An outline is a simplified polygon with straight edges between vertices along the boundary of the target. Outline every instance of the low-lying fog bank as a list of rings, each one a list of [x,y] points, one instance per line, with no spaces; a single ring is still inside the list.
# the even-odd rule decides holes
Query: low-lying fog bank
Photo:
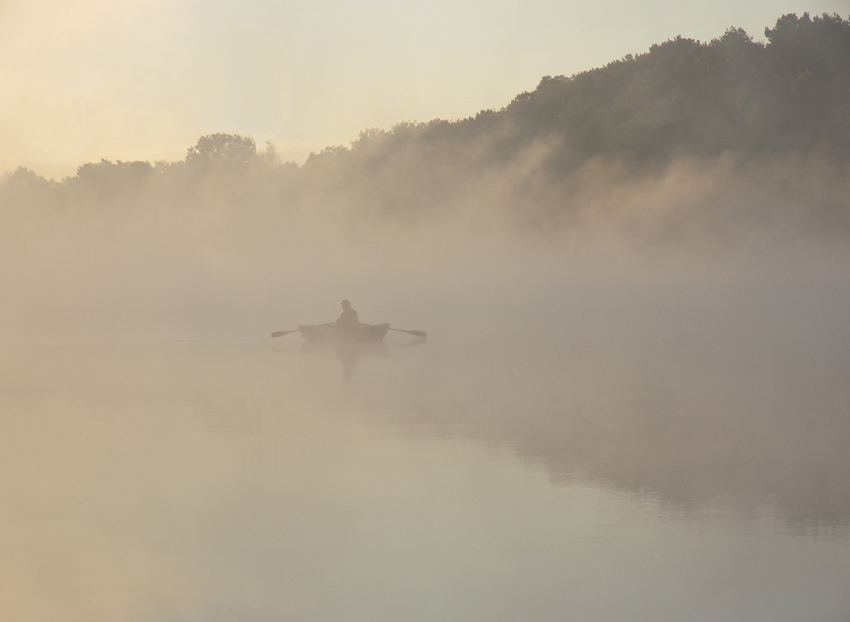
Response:
[[[352,186],[300,187],[302,195],[285,197],[252,178],[204,178],[186,186],[162,187],[152,184],[134,193],[65,195],[41,194],[38,188],[6,188],[0,206],[0,259],[7,268],[0,275],[0,336],[3,340],[118,339],[160,335],[239,333],[259,335],[305,323],[333,320],[341,297],[351,298],[364,314],[362,320],[431,325],[443,313],[459,326],[468,324],[463,312],[483,300],[516,314],[498,322],[525,322],[526,308],[546,310],[548,296],[572,284],[619,285],[664,282],[699,289],[701,282],[775,282],[789,288],[812,281],[827,283],[846,274],[850,184],[843,168],[780,158],[753,163],[726,156],[711,160],[682,159],[655,173],[638,174],[611,161],[594,160],[558,184],[541,176],[539,157],[526,152],[507,165],[455,183],[443,201],[409,210],[369,211],[362,190]],[[474,308],[476,323],[488,322],[495,309]],[[375,204],[393,192],[378,187]]]
[[[350,298],[363,321],[428,332],[430,342],[402,365],[397,355],[378,365],[380,378],[356,375],[347,386],[340,375],[317,384],[301,375],[301,396],[309,402],[312,388],[359,391],[364,412],[381,403],[397,414],[392,425],[467,436],[481,442],[508,445],[530,462],[544,466],[554,480],[588,478],[638,492],[650,491],[679,509],[703,508],[718,502],[744,510],[770,503],[794,525],[846,525],[850,514],[847,405],[850,364],[850,260],[847,221],[850,176],[822,163],[780,158],[744,161],[729,155],[711,160],[681,159],[660,170],[640,175],[609,160],[593,160],[557,185],[536,175],[536,153],[526,152],[506,167],[455,183],[445,202],[411,211],[369,211],[349,187],[330,187],[282,201],[278,194],[239,193],[249,182],[207,178],[184,194],[152,185],[129,204],[104,199],[71,205],[34,194],[1,206],[0,225],[0,340],[7,344],[5,366],[14,367],[13,344],[266,340],[271,331],[335,320],[340,298]]]

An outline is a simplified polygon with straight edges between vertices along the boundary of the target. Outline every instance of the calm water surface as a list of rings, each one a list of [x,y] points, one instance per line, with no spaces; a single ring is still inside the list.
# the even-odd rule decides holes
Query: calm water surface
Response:
[[[0,619],[20,621],[312,621],[791,620],[847,622],[850,614],[850,473],[846,342],[815,334],[778,342],[750,331],[681,342],[687,329],[671,325],[668,339],[607,330],[557,343],[530,335],[498,343],[433,337],[428,343],[359,358],[349,382],[336,355],[301,355],[298,336],[275,343],[165,343],[6,346],[0,363]]]

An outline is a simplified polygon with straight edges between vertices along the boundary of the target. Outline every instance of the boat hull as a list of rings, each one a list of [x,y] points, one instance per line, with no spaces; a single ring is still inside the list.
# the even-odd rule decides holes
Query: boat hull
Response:
[[[331,344],[360,343],[373,343],[382,341],[389,329],[390,323],[375,325],[368,325],[362,324],[356,329],[346,329],[333,325],[300,325],[299,329],[302,335],[306,340]]]

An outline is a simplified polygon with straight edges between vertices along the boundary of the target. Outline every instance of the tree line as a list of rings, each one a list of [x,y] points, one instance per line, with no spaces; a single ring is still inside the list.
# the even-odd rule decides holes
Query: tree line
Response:
[[[400,123],[389,129],[367,129],[349,146],[333,146],[310,156],[303,165],[281,161],[272,144],[259,149],[251,137],[221,133],[201,137],[180,162],[103,161],[81,165],[74,175],[57,182],[20,167],[0,183],[0,199],[5,205],[57,201],[63,204],[127,203],[152,193],[172,202],[207,196],[236,202],[265,201],[284,207],[295,202],[348,202],[379,213],[428,211],[435,204],[450,204],[453,192],[468,186],[470,179],[488,179],[509,169],[518,178],[512,189],[519,196],[546,183],[547,192],[594,159],[613,159],[634,172],[658,170],[680,157],[715,158],[727,152],[747,160],[789,155],[839,168],[850,164],[850,21],[835,15],[786,14],[764,31],[766,42],[756,41],[741,28],[732,28],[707,43],[679,36],[601,67],[569,76],[544,76],[533,91],[521,93],[500,110],[484,110],[466,119]],[[523,168],[523,157],[532,162]]]

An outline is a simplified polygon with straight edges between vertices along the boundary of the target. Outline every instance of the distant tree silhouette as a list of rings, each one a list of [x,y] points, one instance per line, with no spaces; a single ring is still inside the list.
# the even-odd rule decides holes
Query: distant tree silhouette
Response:
[[[228,170],[238,172],[245,172],[249,166],[257,161],[258,157],[255,141],[251,138],[235,134],[217,133],[200,137],[195,146],[189,148],[185,160],[186,164],[195,169],[205,169],[214,168],[218,170]]]
[[[55,187],[55,183],[48,180],[27,168],[23,167],[19,167],[4,180],[6,187],[17,190],[45,190]]]
[[[115,162],[103,159],[98,163],[88,163],[78,167],[76,175],[71,181],[84,183],[99,187],[116,187],[143,182],[147,178],[154,173],[154,168],[150,163],[143,161],[124,162],[119,160]]]
[[[157,173],[150,163],[142,161],[125,162],[102,159],[99,163],[88,163],[78,167],[76,175],[63,181],[66,197],[79,204],[87,204],[91,202],[101,203],[106,202],[112,203],[120,201],[122,204],[139,197]]]
[[[14,172],[6,176],[0,184],[0,207],[7,208],[20,208],[41,207],[57,199],[59,192],[58,185],[53,181],[47,179],[24,167],[18,167]]]

